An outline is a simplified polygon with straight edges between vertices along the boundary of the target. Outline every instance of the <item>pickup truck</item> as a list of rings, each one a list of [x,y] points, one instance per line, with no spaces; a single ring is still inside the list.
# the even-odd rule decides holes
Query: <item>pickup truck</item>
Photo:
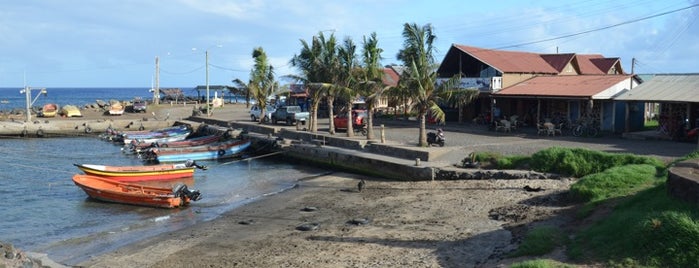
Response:
[[[280,121],[284,121],[287,125],[291,125],[297,122],[301,122],[303,125],[307,121],[310,115],[308,112],[303,112],[299,106],[283,106],[276,109],[271,115],[271,119],[272,123],[276,124]]]

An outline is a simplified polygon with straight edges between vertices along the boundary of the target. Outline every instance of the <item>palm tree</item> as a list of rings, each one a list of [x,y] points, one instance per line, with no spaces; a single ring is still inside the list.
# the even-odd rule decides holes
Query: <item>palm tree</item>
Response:
[[[359,90],[361,95],[365,96],[365,101],[367,105],[367,139],[373,139],[373,110],[376,104],[383,94],[390,87],[385,87],[383,84],[383,72],[380,65],[382,49],[378,47],[378,40],[375,32],[373,32],[368,39],[365,35],[363,39],[362,58],[362,74],[359,83],[360,85]]]
[[[267,98],[273,94],[274,90],[278,87],[278,83],[275,81],[273,67],[268,62],[267,56],[262,47],[253,48],[252,56],[254,60],[254,65],[250,73],[249,83],[246,84],[239,79],[232,80],[234,83],[238,85],[238,87],[247,89],[252,98],[257,102],[260,109],[263,113],[266,112]],[[261,123],[265,120],[265,116],[260,116],[259,123]]]
[[[320,101],[329,87],[335,80],[335,74],[330,66],[335,66],[337,58],[336,39],[332,33],[327,40],[321,31],[318,36],[314,36],[310,45],[305,41],[301,39],[302,49],[298,55],[294,55],[290,62],[291,65],[297,68],[301,71],[302,75],[289,75],[288,77],[302,82],[309,90],[311,101],[309,125],[310,131],[314,133],[317,132],[317,112]]]
[[[348,137],[352,137],[354,132],[353,127],[352,105],[357,97],[357,93],[355,89],[357,83],[355,78],[358,70],[358,66],[356,58],[356,46],[351,38],[345,38],[342,46],[338,48],[339,67],[336,72],[338,75],[335,82],[335,92],[342,96],[346,102],[345,107],[347,107],[346,112],[347,113],[346,117],[348,120],[346,133]]]
[[[428,113],[432,116],[439,122],[444,122],[445,115],[438,104],[449,100],[451,97],[452,90],[458,86],[459,77],[455,76],[442,83],[437,84],[437,65],[435,64],[433,43],[436,37],[433,33],[432,25],[428,24],[420,27],[416,24],[410,24],[406,23],[402,34],[404,38],[403,48],[398,53],[397,58],[403,61],[407,68],[401,80],[405,79],[405,85],[410,93],[410,97],[417,112],[419,124],[419,146],[427,146],[426,129],[426,114]]]

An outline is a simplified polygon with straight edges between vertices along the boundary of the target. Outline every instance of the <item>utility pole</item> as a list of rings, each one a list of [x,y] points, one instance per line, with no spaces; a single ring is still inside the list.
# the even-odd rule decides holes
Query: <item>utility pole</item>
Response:
[[[155,80],[154,97],[153,101],[155,105],[159,105],[160,94],[159,87],[159,58],[157,55],[155,58]]]
[[[206,103],[207,113],[207,117],[210,117],[211,115],[211,109],[209,97],[209,67],[208,58],[209,60],[208,53],[208,48],[205,52],[205,56],[206,74]]]

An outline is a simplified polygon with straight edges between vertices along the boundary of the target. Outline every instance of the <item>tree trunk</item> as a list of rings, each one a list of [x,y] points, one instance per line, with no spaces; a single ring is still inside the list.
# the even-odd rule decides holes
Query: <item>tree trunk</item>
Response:
[[[334,101],[334,97],[332,96],[327,96],[326,99],[328,107],[329,125],[329,132],[332,136],[333,135],[336,133],[333,117],[334,119],[334,107],[333,103]]]
[[[311,107],[312,112],[310,117],[311,125],[309,126],[312,133],[317,133],[317,118],[318,107],[320,102],[317,100],[313,100]]]
[[[370,101],[367,105],[367,109],[366,113],[367,115],[366,119],[367,119],[366,125],[367,131],[367,140],[369,140],[373,139],[373,105]]]
[[[427,147],[426,123],[426,112],[421,111],[419,115],[418,114],[419,126],[419,142],[418,146],[423,147]]]
[[[347,107],[349,107],[349,109],[347,109],[347,116],[348,120],[347,123],[347,127],[346,131],[347,133],[347,137],[353,137],[354,128],[353,127],[354,119],[352,115],[352,102],[348,102],[346,106]]]

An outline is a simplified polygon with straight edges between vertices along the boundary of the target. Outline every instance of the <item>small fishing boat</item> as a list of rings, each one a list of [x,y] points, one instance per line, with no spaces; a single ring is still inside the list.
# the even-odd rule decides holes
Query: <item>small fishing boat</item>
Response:
[[[166,143],[176,141],[180,141],[186,139],[192,132],[191,126],[185,125],[180,125],[176,126],[157,130],[143,132],[127,133],[121,134],[122,140],[124,144],[129,144],[134,141],[141,143]]]
[[[196,168],[206,170],[207,167],[198,165],[195,161],[190,160],[183,163],[139,166],[114,166],[90,164],[73,164],[86,174],[89,175],[102,177],[122,182],[150,181],[159,180],[168,180],[192,177]]]
[[[150,143],[144,142],[140,140],[134,140],[130,143],[125,145],[122,149],[123,152],[128,153],[140,153],[149,148],[176,148],[196,146],[204,145],[216,142],[221,140],[222,135],[206,135],[198,137],[188,138],[180,141],[162,142],[164,143],[156,142]]]
[[[71,179],[77,186],[84,190],[86,194],[90,197],[101,201],[134,205],[164,208],[174,208],[188,205],[192,201],[198,201],[201,197],[200,191],[195,190],[191,190],[184,184],[179,184],[172,188],[162,188],[121,182],[96,176],[77,174]]]
[[[57,105],[53,103],[48,103],[50,104],[45,104],[42,108],[40,113],[39,114],[40,117],[55,117],[58,111],[58,107]]]
[[[109,113],[111,115],[123,115],[124,111],[125,111],[125,107],[121,102],[117,101],[114,102],[110,104]]]
[[[77,106],[71,105],[64,105],[60,110],[59,114],[64,117],[82,117],[82,115],[79,108]]]
[[[206,145],[177,148],[151,148],[139,156],[146,161],[169,162],[177,162],[184,161],[188,159],[197,160],[213,160],[230,158],[240,156],[251,144],[251,140],[229,140],[227,141],[219,142]]]

